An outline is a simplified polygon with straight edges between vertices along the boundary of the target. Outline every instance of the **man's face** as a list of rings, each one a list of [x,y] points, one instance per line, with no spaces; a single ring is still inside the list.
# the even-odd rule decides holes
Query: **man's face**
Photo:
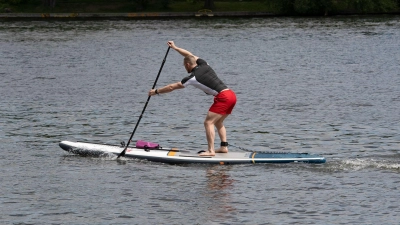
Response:
[[[188,63],[183,62],[183,64],[187,72],[190,73],[190,68]]]

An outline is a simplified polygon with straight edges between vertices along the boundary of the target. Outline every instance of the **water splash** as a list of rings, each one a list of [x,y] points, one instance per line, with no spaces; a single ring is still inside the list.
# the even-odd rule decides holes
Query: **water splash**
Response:
[[[400,162],[398,161],[388,160],[384,159],[368,158],[360,159],[362,158],[359,158],[355,159],[348,159],[335,162],[334,162],[329,166],[331,170],[338,171],[359,171],[361,170],[372,169],[387,170],[395,172],[400,172]]]

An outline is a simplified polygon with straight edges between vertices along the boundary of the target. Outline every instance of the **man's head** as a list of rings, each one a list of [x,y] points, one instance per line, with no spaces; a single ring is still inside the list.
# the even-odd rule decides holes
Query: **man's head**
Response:
[[[197,66],[196,62],[196,58],[192,55],[188,55],[190,56],[185,56],[183,62],[185,68],[188,73],[191,73],[192,69]]]

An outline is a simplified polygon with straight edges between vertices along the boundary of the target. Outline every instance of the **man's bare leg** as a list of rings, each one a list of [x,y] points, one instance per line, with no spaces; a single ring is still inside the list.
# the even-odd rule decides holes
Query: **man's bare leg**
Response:
[[[226,128],[225,127],[223,124],[224,120],[228,117],[228,113],[227,115],[223,115],[215,124],[216,127],[220,138],[221,142],[227,142]],[[227,146],[219,146],[221,147],[214,151],[217,153],[227,153],[228,151],[228,150]]]
[[[215,113],[209,111],[204,122],[204,123],[208,145],[208,150],[205,152],[200,154],[200,156],[215,156],[214,144],[215,136],[215,130],[214,126],[216,126],[218,131],[218,133],[221,139],[221,141],[226,141],[226,131],[224,125],[223,127],[223,123],[224,119],[229,115],[223,115]],[[225,148],[225,149],[218,148],[217,152],[222,152],[226,153],[228,151],[226,147]]]

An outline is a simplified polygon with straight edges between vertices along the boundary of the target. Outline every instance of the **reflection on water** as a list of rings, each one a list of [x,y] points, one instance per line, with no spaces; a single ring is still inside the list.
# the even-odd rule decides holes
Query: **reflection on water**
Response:
[[[229,172],[229,166],[210,166],[206,171],[206,177],[207,185],[204,194],[210,204],[207,208],[207,213],[213,220],[217,220],[222,221],[226,218],[231,217],[231,214],[235,214],[236,210],[232,204],[232,200],[230,196],[230,189],[233,189],[235,180],[230,177]]]

